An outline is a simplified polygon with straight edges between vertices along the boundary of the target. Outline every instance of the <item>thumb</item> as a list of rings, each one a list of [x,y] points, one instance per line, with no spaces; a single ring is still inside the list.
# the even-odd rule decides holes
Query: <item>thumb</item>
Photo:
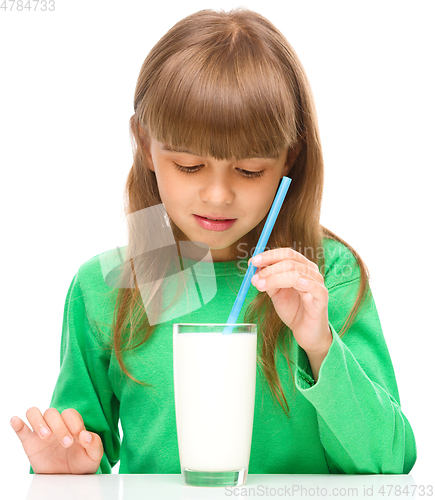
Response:
[[[79,435],[79,441],[80,443],[86,451],[88,455],[91,460],[100,462],[104,453],[104,450],[101,438],[98,434],[86,430],[82,430]]]

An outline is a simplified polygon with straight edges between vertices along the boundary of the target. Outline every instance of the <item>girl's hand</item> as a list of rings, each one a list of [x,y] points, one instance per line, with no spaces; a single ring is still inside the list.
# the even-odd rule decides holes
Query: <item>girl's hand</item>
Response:
[[[33,431],[18,417],[14,417],[11,421],[11,425],[21,441],[34,472],[38,474],[94,474],[98,469],[103,453],[103,447],[101,439],[98,434],[86,431],[82,417],[75,409],[66,409],[61,414],[54,408],[48,408],[43,416],[37,407],[32,407],[26,412],[26,416],[33,429]]]
[[[332,335],[328,323],[328,291],[324,285],[324,280],[317,266],[300,253],[290,248],[278,248],[258,254],[259,263],[256,258],[249,260],[254,266],[258,267],[250,282],[260,291],[266,291],[271,298],[277,313],[283,322],[291,329],[296,340],[300,347],[310,355],[324,357],[332,342]],[[300,283],[300,279],[304,279],[306,283]]]

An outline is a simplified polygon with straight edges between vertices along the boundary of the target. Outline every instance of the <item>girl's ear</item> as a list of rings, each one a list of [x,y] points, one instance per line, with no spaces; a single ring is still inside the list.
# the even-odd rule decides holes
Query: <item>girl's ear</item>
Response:
[[[296,145],[289,149],[285,166],[284,167],[284,175],[288,175],[301,151],[304,144],[304,140],[299,140],[299,141]]]
[[[141,126],[142,125],[138,124],[138,132],[139,140],[143,149],[144,154],[147,161],[147,165],[150,170],[155,171],[152,159],[151,150],[151,141],[150,137]]]

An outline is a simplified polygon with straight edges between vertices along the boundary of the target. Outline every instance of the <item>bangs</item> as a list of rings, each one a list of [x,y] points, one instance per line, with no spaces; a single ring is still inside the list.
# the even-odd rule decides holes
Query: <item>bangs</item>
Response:
[[[282,70],[282,63],[275,59],[273,51],[267,49],[267,45],[260,42],[252,43],[252,34],[247,34],[240,29],[234,33],[230,31],[225,39],[221,33],[214,43],[204,36],[195,44],[186,45],[185,50],[174,50],[161,67],[151,75],[147,91],[149,98],[144,99],[140,120],[158,141],[174,149],[186,149],[201,157],[209,156],[219,160],[258,158],[277,158],[285,148],[294,145],[298,138],[298,118],[294,103],[298,101],[292,83],[292,77]]]

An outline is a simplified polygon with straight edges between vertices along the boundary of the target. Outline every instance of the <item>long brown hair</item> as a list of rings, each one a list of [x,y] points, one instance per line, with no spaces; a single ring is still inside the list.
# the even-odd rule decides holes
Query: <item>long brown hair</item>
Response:
[[[268,249],[300,245],[300,251],[323,271],[322,238],[336,239],[352,251],[360,270],[360,288],[355,302],[339,334],[343,336],[354,320],[368,290],[368,271],[363,261],[352,247],[319,223],[324,179],[323,161],[316,112],[309,82],[299,59],[287,40],[269,21],[259,14],[244,8],[227,11],[203,10],[186,17],[170,29],[153,48],[142,65],[134,95],[134,115],[129,119],[134,158],[125,186],[125,212],[127,216],[162,203],[154,173],[148,166],[145,152],[151,132],[156,140],[175,148],[187,148],[200,156],[210,156],[220,160],[277,156],[287,147],[290,155],[299,145],[300,151],[290,172],[292,183],[267,245]],[[118,288],[112,328],[114,352],[124,373],[139,384],[150,385],[133,377],[128,371],[123,359],[123,352],[134,349],[148,340],[156,327],[147,319],[137,280],[137,265],[130,285]],[[258,324],[261,340],[259,361],[274,396],[288,416],[289,409],[276,368],[275,357],[278,346],[284,353],[291,373],[291,365],[284,340],[287,326],[279,319],[268,294],[259,292],[246,310],[244,322]],[[243,238],[249,248],[254,249],[266,219]],[[163,269],[170,265],[171,260],[180,256],[169,252],[163,256]],[[170,221],[177,246],[182,237],[176,226]],[[129,228],[129,238],[133,240],[132,232],[136,229],[133,223]],[[127,261],[134,265],[132,255],[139,254],[133,252]],[[143,269],[153,269],[148,263]],[[160,293],[157,287],[152,294]]]

